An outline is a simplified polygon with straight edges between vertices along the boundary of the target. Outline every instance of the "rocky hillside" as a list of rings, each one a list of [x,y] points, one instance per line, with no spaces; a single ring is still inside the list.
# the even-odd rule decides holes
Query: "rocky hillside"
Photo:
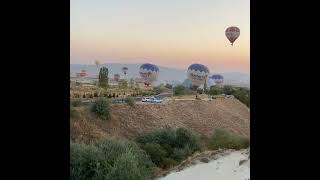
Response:
[[[136,104],[135,108],[124,104],[112,105],[112,119],[109,121],[103,121],[97,118],[88,108],[83,107],[77,108],[80,114],[78,118],[71,119],[71,140],[78,142],[84,142],[89,143],[106,136],[118,137],[131,139],[142,133],[155,129],[168,127],[175,128],[182,127],[189,128],[203,135],[210,136],[214,128],[224,128],[241,135],[248,136],[250,135],[250,113],[248,108],[236,99],[218,99],[211,101],[190,100],[180,101],[170,101],[164,104]]]

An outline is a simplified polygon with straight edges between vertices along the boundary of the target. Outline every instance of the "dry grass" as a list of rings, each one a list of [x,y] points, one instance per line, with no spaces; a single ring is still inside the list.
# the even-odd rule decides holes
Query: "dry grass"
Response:
[[[200,134],[209,137],[215,128],[222,128],[237,134],[249,137],[250,135],[250,113],[248,108],[236,99],[218,99],[211,101],[170,101],[165,104],[136,104],[135,108],[132,108],[124,104],[116,104],[112,105],[111,121],[102,121],[89,111],[83,107],[79,108],[80,116],[79,118],[71,120],[71,139],[77,142],[93,142],[97,139],[108,136],[119,137],[130,139],[134,138],[141,134],[160,128],[180,128],[178,127],[188,128]]]

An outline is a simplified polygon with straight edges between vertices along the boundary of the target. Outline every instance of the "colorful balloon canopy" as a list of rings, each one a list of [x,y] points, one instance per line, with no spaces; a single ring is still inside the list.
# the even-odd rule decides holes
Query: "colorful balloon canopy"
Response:
[[[120,75],[118,74],[114,74],[114,79],[115,81],[119,81],[120,77]]]
[[[224,80],[223,76],[219,74],[215,74],[209,77],[209,84],[212,85],[219,85],[223,84]],[[211,83],[212,82],[214,83]]]
[[[144,82],[145,85],[149,85],[153,83],[155,80],[156,82],[159,73],[159,69],[156,65],[147,63],[145,64],[143,64],[140,66],[139,73]]]
[[[129,67],[123,67],[122,70],[125,75],[127,74],[128,68]]]
[[[207,78],[209,74],[210,73],[208,68],[204,65],[200,64],[193,64],[188,67],[187,74],[188,79],[190,79],[192,83],[192,86],[197,87],[198,87],[204,84],[207,79]]]
[[[98,68],[100,64],[100,61],[99,60],[95,60],[95,63],[97,67]]]
[[[238,27],[232,26],[230,27],[229,27],[225,30],[225,34],[228,39],[231,43],[232,46],[235,41],[240,35],[240,29]]]

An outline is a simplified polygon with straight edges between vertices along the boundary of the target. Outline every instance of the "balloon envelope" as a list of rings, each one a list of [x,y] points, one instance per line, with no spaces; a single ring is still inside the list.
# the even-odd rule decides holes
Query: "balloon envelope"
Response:
[[[225,30],[225,34],[228,39],[228,40],[231,42],[232,46],[235,41],[240,35],[240,29],[238,27],[232,26],[230,27],[229,27]]]
[[[128,68],[127,67],[123,67],[122,70],[125,75],[127,74]]]
[[[114,79],[115,81],[119,81],[120,77],[120,75],[118,74],[114,74]]]
[[[97,67],[100,65],[100,61],[99,60],[95,60],[95,63]]]
[[[159,69],[156,65],[147,63],[145,64],[143,64],[140,66],[139,73],[144,82],[144,84],[148,85],[152,84],[152,82],[156,81],[159,73]]]
[[[214,74],[216,75],[213,75],[209,77],[209,81],[210,83],[208,84],[213,85],[219,85],[223,84],[224,80],[223,76],[219,74]]]
[[[200,64],[193,64],[189,66],[187,72],[188,79],[190,79],[192,83],[193,86],[199,87],[199,86],[204,84],[207,79],[207,78],[209,74],[210,73],[208,68],[204,65]]]

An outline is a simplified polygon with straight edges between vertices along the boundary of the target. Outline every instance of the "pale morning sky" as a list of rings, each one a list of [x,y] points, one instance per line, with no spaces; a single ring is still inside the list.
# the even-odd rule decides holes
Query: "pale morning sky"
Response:
[[[75,64],[94,64],[94,60],[97,59],[104,63],[152,63],[163,66],[178,68],[186,68],[193,63],[200,63],[209,67],[210,71],[227,72],[235,71],[249,73],[250,67],[250,0],[71,0],[70,28],[70,63]],[[225,36],[225,29],[229,26],[236,26],[240,28],[240,36],[236,41],[232,47]]]

